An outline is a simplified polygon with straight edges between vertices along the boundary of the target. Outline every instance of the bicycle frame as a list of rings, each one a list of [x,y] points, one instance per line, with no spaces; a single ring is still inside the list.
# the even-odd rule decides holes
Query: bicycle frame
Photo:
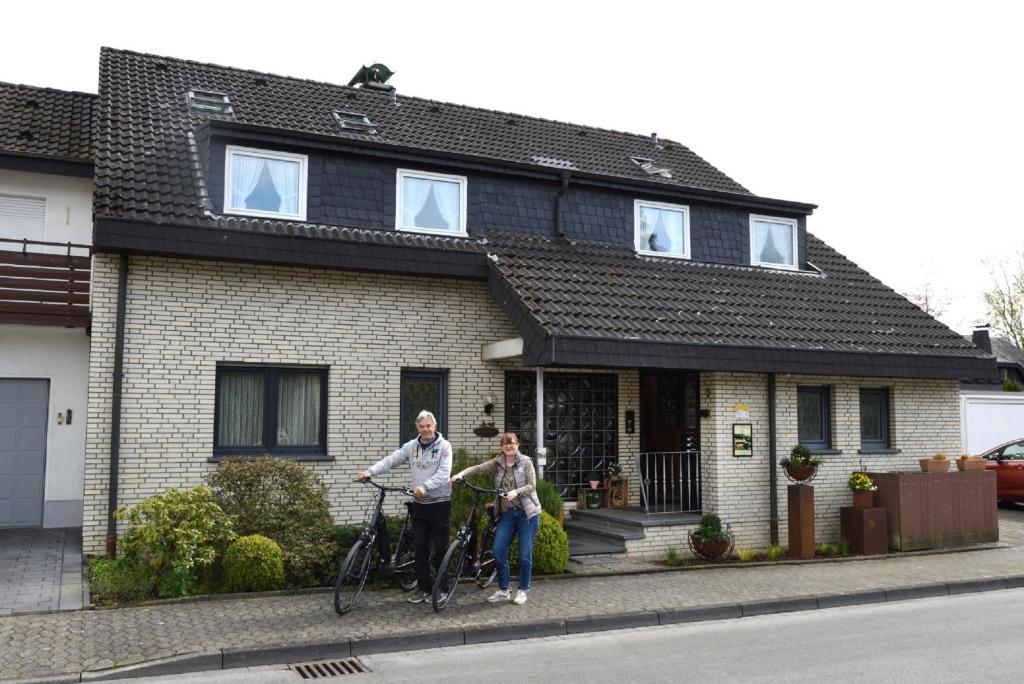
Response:
[[[499,517],[497,504],[489,513],[490,521],[484,533],[482,544],[478,544],[479,503],[483,495],[505,496],[504,490],[480,488],[464,480],[457,481],[474,491],[473,503],[468,518],[456,534],[445,555],[437,574],[433,595],[433,604],[435,611],[444,610],[453,595],[458,583],[462,577],[467,557],[471,559],[471,564],[469,576],[480,588],[488,587],[496,573],[493,563],[493,553],[489,559],[484,557],[491,551],[488,547],[492,541]],[[485,572],[489,561],[491,572]]]

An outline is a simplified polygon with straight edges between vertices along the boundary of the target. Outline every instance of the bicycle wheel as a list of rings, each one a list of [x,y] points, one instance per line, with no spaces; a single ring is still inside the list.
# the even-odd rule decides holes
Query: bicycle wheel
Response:
[[[351,548],[342,564],[338,574],[334,589],[334,604],[337,614],[343,615],[350,611],[356,602],[364,586],[368,574],[372,550],[370,545],[363,539],[359,539]]]
[[[494,530],[492,526],[486,533],[482,543],[483,549],[479,566],[479,571],[476,578],[476,583],[479,589],[484,589],[491,585],[497,576],[497,568],[493,552]]]
[[[417,579],[415,569],[415,555],[411,530],[407,527],[402,528],[395,554],[395,576],[402,590],[409,591],[417,587]]]
[[[445,608],[454,594],[461,575],[466,555],[466,546],[464,540],[457,537],[451,544],[447,550],[438,570],[432,597],[432,601],[435,611],[439,612]]]

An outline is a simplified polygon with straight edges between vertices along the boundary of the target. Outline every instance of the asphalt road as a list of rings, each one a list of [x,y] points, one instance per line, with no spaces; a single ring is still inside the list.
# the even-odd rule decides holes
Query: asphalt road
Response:
[[[1015,682],[1021,681],[1021,659],[1024,654],[1024,631],[1021,626],[1024,609],[1024,589],[700,623],[585,634],[502,643],[376,655],[361,657],[372,673],[343,677],[333,681],[366,682],[435,682],[443,684],[522,681],[545,682],[714,682],[721,681],[776,682]],[[301,682],[295,674],[278,668],[252,668],[139,682]]]

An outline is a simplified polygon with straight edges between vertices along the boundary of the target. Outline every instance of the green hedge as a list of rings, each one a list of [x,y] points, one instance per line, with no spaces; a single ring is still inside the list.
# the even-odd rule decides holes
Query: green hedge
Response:
[[[224,590],[230,592],[266,591],[279,589],[284,586],[285,576],[283,555],[278,543],[262,535],[247,535],[239,538],[230,545],[224,555],[223,562]]]
[[[145,566],[141,566],[123,559],[114,559],[101,557],[89,559],[88,563],[89,575],[89,587],[92,600],[99,605],[109,605],[115,603],[129,603],[153,598],[153,590],[156,583],[152,572]]]

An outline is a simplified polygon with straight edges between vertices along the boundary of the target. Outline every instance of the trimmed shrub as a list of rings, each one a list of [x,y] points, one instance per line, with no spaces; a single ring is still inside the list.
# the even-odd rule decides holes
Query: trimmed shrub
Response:
[[[119,546],[125,563],[146,568],[152,578],[156,594],[161,597],[176,597],[192,594],[199,571],[212,565],[218,553],[235,537],[230,519],[213,499],[210,489],[201,486],[188,490],[170,489],[160,494],[152,496],[131,507],[121,508],[116,512],[116,518],[128,524]]]
[[[101,557],[88,560],[90,592],[93,601],[100,605],[140,601],[152,598],[155,581],[152,573],[147,566],[140,566],[121,559]]]
[[[266,591],[279,589],[284,586],[285,577],[282,551],[276,542],[262,535],[249,535],[238,538],[230,545],[223,556],[224,590],[231,592]]]
[[[558,521],[561,516],[564,504],[554,485],[546,480],[537,479],[537,493],[541,504],[542,510],[546,512]]]
[[[569,544],[567,534],[555,518],[546,512],[542,511],[539,527],[534,541],[532,573],[536,575],[559,574],[565,572],[569,559]],[[516,565],[518,558],[518,535],[512,545],[509,555],[510,565]]]
[[[256,459],[227,459],[206,479],[214,491],[215,499],[225,511],[236,517],[235,531],[242,535],[263,535],[277,542],[283,554],[286,580],[290,585],[304,587],[329,584],[333,582],[335,546],[333,521],[330,515],[326,489],[319,475],[293,461],[268,457]]]

